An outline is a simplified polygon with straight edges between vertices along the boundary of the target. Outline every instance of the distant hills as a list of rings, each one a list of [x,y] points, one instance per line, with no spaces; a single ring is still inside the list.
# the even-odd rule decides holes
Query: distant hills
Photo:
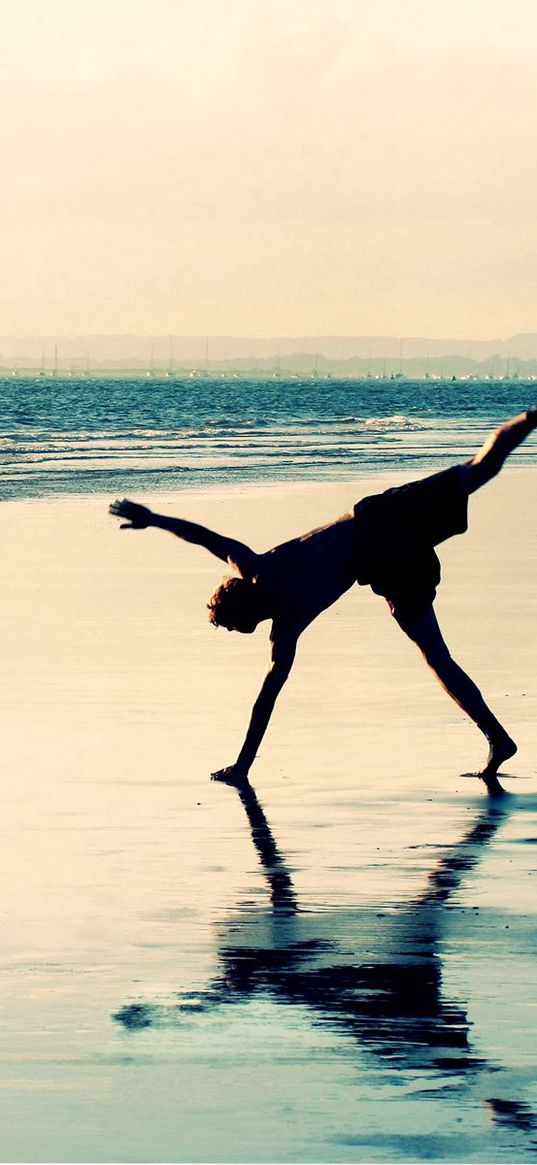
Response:
[[[439,376],[537,376],[537,333],[522,333],[506,339],[484,340],[416,337],[366,336],[250,337],[155,335],[0,336],[0,373],[43,374],[145,374],[154,375],[227,374],[274,376],[280,375],[353,377],[402,375],[410,377]]]

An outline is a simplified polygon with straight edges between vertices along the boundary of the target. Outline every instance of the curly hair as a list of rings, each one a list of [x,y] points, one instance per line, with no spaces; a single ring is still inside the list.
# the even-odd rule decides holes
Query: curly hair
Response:
[[[259,608],[257,591],[254,583],[239,577],[233,576],[224,579],[216,589],[207,605],[209,612],[209,621],[216,627],[222,626],[230,630],[241,630],[241,625],[246,619],[247,623],[254,618],[257,623]]]

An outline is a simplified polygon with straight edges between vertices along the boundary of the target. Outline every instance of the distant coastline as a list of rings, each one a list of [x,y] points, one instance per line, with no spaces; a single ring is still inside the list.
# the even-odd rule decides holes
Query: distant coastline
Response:
[[[171,371],[160,369],[149,370],[143,366],[119,367],[104,365],[88,369],[61,368],[43,371],[35,366],[0,364],[0,381],[18,379],[44,381],[55,379],[64,381],[88,379],[96,382],[105,379],[124,380],[183,381],[188,380],[239,380],[256,382],[277,381],[288,382],[292,380],[303,382],[316,381],[370,382],[386,380],[409,382],[419,381],[445,383],[456,381],[480,384],[491,382],[533,383],[537,380],[537,361],[518,365],[514,371],[498,369],[487,371],[480,364],[470,372],[465,369],[452,371],[444,360],[444,368],[439,371],[411,370],[405,367],[394,372],[335,369],[309,375],[305,372],[294,372],[285,367],[279,372],[252,366],[223,369],[220,365],[210,366],[209,370],[193,368],[175,368]]]
[[[0,377],[145,377],[158,379],[177,378],[237,377],[245,379],[310,379],[373,380],[383,379],[428,380],[533,380],[537,378],[537,332],[494,340],[400,337],[247,337],[158,335],[0,336]]]

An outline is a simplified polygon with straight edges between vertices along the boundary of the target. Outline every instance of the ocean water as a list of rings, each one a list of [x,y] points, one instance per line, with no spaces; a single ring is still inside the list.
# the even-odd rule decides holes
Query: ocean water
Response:
[[[472,454],[489,429],[535,402],[536,388],[532,383],[499,381],[293,380],[249,381],[240,379],[11,379],[0,380],[0,499],[97,492],[129,493],[259,481],[345,480],[359,472],[432,470]],[[535,463],[537,448],[529,445],[519,457]]]

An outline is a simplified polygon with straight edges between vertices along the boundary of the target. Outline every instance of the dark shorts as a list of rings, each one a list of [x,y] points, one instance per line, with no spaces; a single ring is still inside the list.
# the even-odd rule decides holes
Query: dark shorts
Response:
[[[463,533],[467,528],[468,495],[460,465],[432,476],[364,498],[354,508],[355,534],[356,576],[359,585],[370,585],[374,592],[386,598],[395,617],[403,624],[411,624],[433,603],[441,575],[440,562],[433,548],[452,536]]]

